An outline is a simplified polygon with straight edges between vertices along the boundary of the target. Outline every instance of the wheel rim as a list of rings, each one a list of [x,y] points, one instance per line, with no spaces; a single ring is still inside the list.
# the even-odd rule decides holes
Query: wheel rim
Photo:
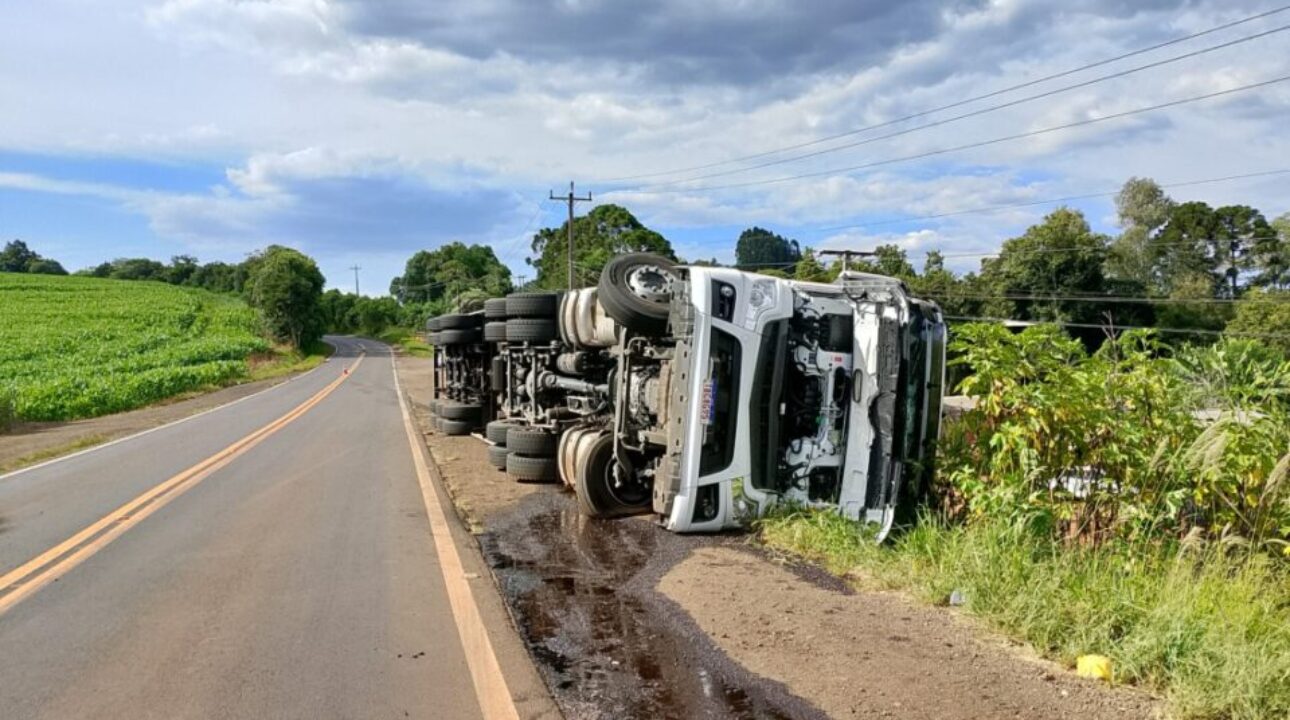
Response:
[[[606,465],[605,474],[605,486],[609,494],[620,504],[631,507],[635,507],[643,505],[650,500],[650,492],[646,487],[627,474],[616,460],[612,460]]]
[[[655,304],[664,305],[669,304],[674,280],[671,273],[660,266],[652,264],[647,264],[635,267],[628,271],[625,278],[627,289],[634,295],[644,301]]]

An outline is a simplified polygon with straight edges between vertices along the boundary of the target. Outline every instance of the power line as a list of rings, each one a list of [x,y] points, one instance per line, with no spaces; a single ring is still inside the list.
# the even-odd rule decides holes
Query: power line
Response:
[[[807,229],[803,232],[818,233],[831,232],[937,219],[969,214],[986,213],[1051,204],[1063,203],[1116,196],[1120,190],[1112,190],[1010,204],[979,207],[955,211],[905,218]],[[1162,189],[1186,187],[1290,173],[1290,168],[1181,182],[1159,184]]]
[[[1098,329],[1116,331],[1145,330],[1164,333],[1195,334],[1218,336],[1247,337],[1270,339],[1290,339],[1290,334],[1268,333],[1260,333],[1192,328],[1183,328],[1131,326],[1108,324],[1081,323],[1058,321],[1039,321],[991,317],[944,315],[945,320],[976,322],[1011,323],[1021,323],[1029,325],[1039,325],[1048,324],[1071,328]]]
[[[568,194],[557,198],[552,191],[548,199],[553,201],[559,199],[566,200],[568,207],[567,243],[568,280],[568,289],[574,290],[574,207],[576,202],[592,202],[592,196],[590,192],[584,197],[576,196],[574,182],[570,181]]]
[[[1290,4],[1187,35],[1174,38],[1160,43],[1007,87],[894,119],[805,142],[716,162],[671,170],[608,178],[598,181],[605,183],[693,172],[756,159],[784,152],[809,147],[921,117],[1040,84],[1056,79],[1208,35],[1286,11]]]
[[[1248,42],[1290,29],[1289,24],[1266,31],[1117,72],[980,109],[909,128],[799,155],[767,161],[753,165],[676,180],[640,186],[639,189],[651,189],[742,173],[764,168],[808,159],[914,133],[1002,110],[1140,72]]]
[[[1106,115],[996,138],[904,156],[885,159],[862,164],[788,176],[730,184],[668,189],[630,191],[638,194],[662,194],[707,192],[779,183],[850,172],[978,148],[1114,120],[1261,88],[1290,80],[1290,74],[1267,80],[1227,89]]]

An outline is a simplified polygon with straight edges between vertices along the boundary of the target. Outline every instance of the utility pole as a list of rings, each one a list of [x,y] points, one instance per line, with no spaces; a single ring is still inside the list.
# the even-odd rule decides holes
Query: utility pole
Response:
[[[355,282],[355,296],[359,295],[359,270],[361,270],[361,266],[355,265],[348,268],[354,272]]]
[[[842,268],[844,272],[849,270],[850,261],[854,257],[876,257],[877,253],[873,251],[843,250],[821,250],[816,253],[822,256],[828,255],[831,256],[840,256],[842,260]]]
[[[572,180],[569,185],[569,193],[565,196],[555,196],[551,190],[549,200],[566,200],[568,207],[568,237],[567,241],[568,263],[568,289],[573,291],[575,282],[574,267],[574,232],[573,228],[574,218],[574,202],[592,202],[592,197],[589,191],[586,197],[577,197],[574,192],[574,183]]]

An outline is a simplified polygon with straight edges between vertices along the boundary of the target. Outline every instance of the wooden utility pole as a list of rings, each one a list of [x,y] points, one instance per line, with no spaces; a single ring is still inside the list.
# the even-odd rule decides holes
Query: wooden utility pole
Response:
[[[355,286],[355,296],[359,295],[359,270],[361,270],[361,266],[355,265],[349,268],[354,272]]]
[[[570,181],[569,193],[565,196],[555,196],[551,190],[549,200],[566,200],[568,208],[568,233],[567,242],[568,264],[568,290],[574,289],[575,278],[574,269],[574,202],[592,202],[592,197],[590,192],[584,197],[577,197],[574,192],[574,182]]]

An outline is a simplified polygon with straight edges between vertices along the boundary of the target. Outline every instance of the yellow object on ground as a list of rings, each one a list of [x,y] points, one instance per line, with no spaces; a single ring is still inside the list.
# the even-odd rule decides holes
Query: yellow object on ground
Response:
[[[1079,677],[1101,679],[1108,682],[1112,682],[1112,661],[1108,657],[1101,655],[1084,655],[1077,658],[1076,672]]]

